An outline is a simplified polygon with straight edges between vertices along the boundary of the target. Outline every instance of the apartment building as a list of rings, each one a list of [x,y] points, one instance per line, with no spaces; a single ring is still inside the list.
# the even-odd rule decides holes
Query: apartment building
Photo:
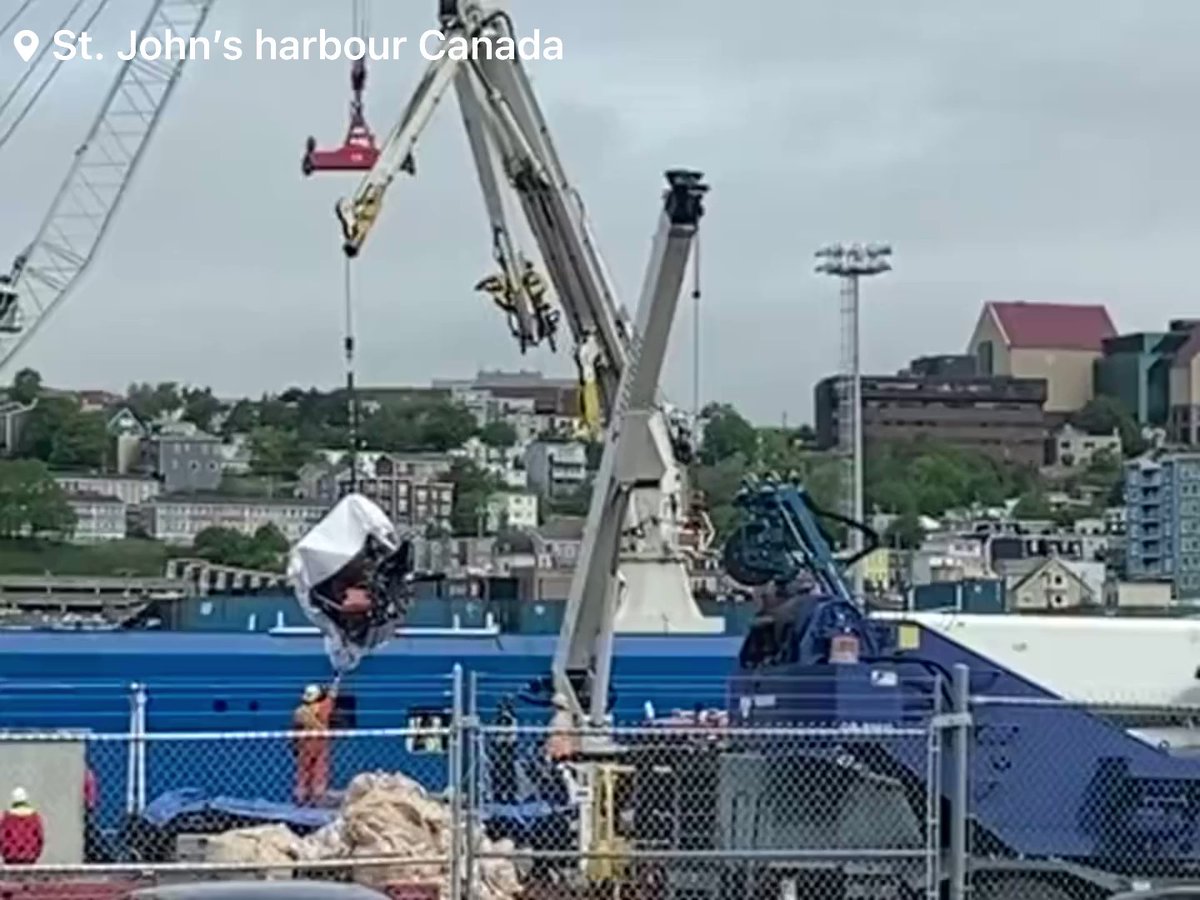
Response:
[[[79,543],[97,543],[114,540],[121,540],[127,537],[127,504],[117,497],[94,492],[75,491],[67,493],[67,501],[75,516],[75,526],[72,532],[72,541]]]
[[[126,506],[135,507],[142,506],[162,493],[163,484],[156,479],[138,475],[76,473],[64,472],[55,474],[54,479],[66,493],[80,495],[98,495],[117,499]]]
[[[1155,457],[1146,457],[1126,463],[1124,474],[1124,495],[1126,510],[1126,577],[1132,581],[1171,581],[1176,599],[1191,600],[1200,598],[1200,453],[1173,453]]]
[[[149,537],[173,544],[190,545],[201,531],[214,527],[230,529],[250,536],[265,525],[274,525],[291,543],[298,540],[329,510],[325,504],[302,499],[237,498],[212,495],[188,494],[166,494],[155,498],[146,505],[143,515],[144,526]]]
[[[449,454],[425,453],[363,453],[357,457],[357,479],[353,478],[348,462],[340,452],[333,458],[303,467],[300,473],[299,496],[328,508],[349,492],[352,486],[381,507],[397,527],[418,529],[448,524],[453,509],[454,485],[448,476],[453,460]]]
[[[526,450],[525,465],[529,487],[545,497],[558,497],[579,490],[587,483],[587,454],[585,445],[575,441],[559,441],[539,440],[531,443]]]

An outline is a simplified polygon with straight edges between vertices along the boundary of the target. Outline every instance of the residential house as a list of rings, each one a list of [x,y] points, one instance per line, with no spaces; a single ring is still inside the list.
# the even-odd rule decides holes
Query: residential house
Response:
[[[492,447],[485,444],[477,437],[471,437],[457,450],[451,451],[451,455],[469,460],[472,464],[496,478],[507,488],[520,490],[529,486],[525,464],[525,454],[527,443],[518,443],[510,447]]]
[[[1103,569],[1102,565],[1100,583],[1090,582],[1076,567],[1057,557],[1050,557],[1043,560],[1008,589],[1009,608],[1014,611],[1023,612],[1077,609],[1103,605]]]
[[[1064,468],[1075,469],[1086,469],[1097,456],[1107,456],[1115,463],[1121,459],[1122,449],[1120,434],[1116,429],[1109,435],[1091,435],[1066,422],[1055,435],[1053,443],[1054,449],[1053,457],[1056,464]]]
[[[148,426],[127,406],[121,406],[114,409],[107,419],[106,429],[115,447],[115,455],[116,471],[121,474],[130,474],[142,464],[143,452],[143,442],[150,434]]]
[[[1020,302],[986,302],[968,344],[968,352],[977,357],[980,374],[1044,380],[1048,385],[1044,412],[1063,417],[1085,406],[1095,395],[1094,365],[1102,357],[1104,341],[1117,335],[1105,306]]]
[[[221,441],[216,437],[198,431],[181,433],[158,433],[143,442],[142,466],[162,481],[166,493],[191,492],[213,492],[219,487],[222,477]]]
[[[147,504],[144,514],[145,530],[150,537],[172,544],[190,545],[202,530],[216,527],[234,530],[251,536],[264,525],[274,525],[291,543],[299,540],[327,511],[327,506],[302,499],[237,498],[224,496],[186,493],[160,495]]]
[[[0,454],[7,456],[14,454],[19,446],[22,427],[28,415],[36,405],[36,399],[27,406],[15,401],[0,401]]]
[[[577,561],[581,546],[585,521],[585,517],[563,516],[549,519],[537,530],[538,558],[538,565],[542,568],[573,569]]]
[[[587,454],[585,445],[575,441],[561,441],[539,440],[531,443],[526,450],[525,465],[529,486],[544,497],[557,497],[571,494],[583,488],[587,481]]]
[[[253,460],[253,452],[248,435],[237,434],[220,444],[219,451],[221,469],[224,474],[235,475],[245,475],[250,473]]]
[[[573,436],[577,430],[579,415],[579,386],[574,379],[549,378],[537,371],[504,372],[483,370],[472,380],[434,380],[433,387],[453,391],[471,391],[478,399],[470,401],[479,404],[484,422],[500,418],[512,422],[522,440],[542,435]]]
[[[95,492],[73,492],[67,494],[67,501],[75,516],[75,526],[72,533],[72,541],[79,543],[95,543],[114,540],[123,540],[127,535],[127,515],[126,504],[119,498]]]
[[[913,553],[912,568],[912,580],[914,585],[971,580],[989,579],[994,577],[986,552],[985,539],[979,536],[942,532],[928,535],[920,548]]]
[[[450,455],[431,453],[361,453],[356,458],[357,479],[341,451],[336,453],[336,460],[331,462],[334,451],[327,451],[325,460],[301,467],[297,495],[329,508],[354,487],[357,491],[379,505],[397,527],[417,529],[448,524],[453,509],[454,483],[447,477],[453,461]]]
[[[80,404],[81,412],[90,412],[105,411],[121,405],[125,399],[122,395],[107,390],[82,390],[74,393]]]
[[[63,472],[54,474],[55,480],[67,494],[98,495],[115,498],[125,505],[131,507],[140,507],[157,496],[162,492],[162,484],[157,479],[134,475],[78,473]]]
[[[509,491],[494,494],[489,498],[487,513],[487,530],[491,533],[503,530],[532,530],[538,527],[538,495],[526,492]]]

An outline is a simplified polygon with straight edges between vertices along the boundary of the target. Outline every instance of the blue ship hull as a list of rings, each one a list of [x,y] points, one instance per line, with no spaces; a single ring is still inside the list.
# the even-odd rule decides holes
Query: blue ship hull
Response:
[[[303,684],[328,681],[332,673],[320,638],[236,633],[123,632],[38,633],[0,632],[0,680],[10,683],[0,704],[0,725],[8,727],[86,727],[101,731],[125,731],[131,683],[144,684],[149,697],[149,731],[271,729],[285,727]],[[344,689],[355,698],[360,728],[403,727],[405,702],[427,704],[447,698],[454,665],[475,675],[482,714],[504,693],[517,693],[533,679],[548,675],[556,637],[547,635],[401,637],[382,647],[348,678]],[[726,681],[735,668],[742,638],[722,636],[625,636],[617,638],[614,669],[618,716],[639,715],[646,700],[661,708],[724,705]]]
[[[148,734],[193,733],[176,739],[151,738],[145,749],[145,799],[186,788],[219,795],[288,802],[295,768],[289,742],[281,737],[239,739],[232,742],[197,739],[196,732],[286,732],[304,684],[327,682],[332,672],[320,638],[243,633],[147,632],[0,632],[0,729],[79,729],[114,737],[89,743],[88,761],[101,784],[100,822],[109,830],[118,828],[130,794],[128,767],[130,731],[135,684],[143,685]],[[519,696],[530,683],[549,674],[555,635],[465,636],[397,638],[372,655],[342,685],[351,727],[359,729],[404,729],[437,714],[449,723],[454,665],[461,666],[486,722],[503,696]],[[725,707],[728,678],[735,666],[741,638],[720,636],[624,637],[617,639],[614,675],[618,719],[640,721],[647,700],[664,713],[676,708]],[[332,786],[343,787],[356,772],[384,769],[406,772],[436,791],[446,785],[446,754],[415,751],[403,738],[340,738],[334,745]],[[547,710],[527,704],[517,710],[527,723],[545,723]]]

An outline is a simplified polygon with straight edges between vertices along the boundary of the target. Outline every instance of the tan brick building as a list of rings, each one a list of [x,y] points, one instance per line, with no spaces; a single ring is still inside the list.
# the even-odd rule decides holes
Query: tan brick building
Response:
[[[1117,334],[1105,306],[1099,305],[1017,302],[986,302],[966,350],[977,358],[980,375],[1000,375],[1044,379],[1048,385],[1044,411],[1049,414],[1066,414],[1084,407],[1094,396],[1093,363],[1102,356],[1103,341]]]

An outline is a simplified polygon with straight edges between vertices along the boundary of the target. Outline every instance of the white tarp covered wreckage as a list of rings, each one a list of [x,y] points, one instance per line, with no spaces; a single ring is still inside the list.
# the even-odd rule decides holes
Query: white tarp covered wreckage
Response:
[[[410,540],[398,536],[392,523],[380,507],[363,495],[351,494],[340,500],[291,550],[287,574],[305,616],[324,634],[328,654],[338,674],[353,670],[370,650],[387,641],[408,610],[411,594],[412,552]]]

